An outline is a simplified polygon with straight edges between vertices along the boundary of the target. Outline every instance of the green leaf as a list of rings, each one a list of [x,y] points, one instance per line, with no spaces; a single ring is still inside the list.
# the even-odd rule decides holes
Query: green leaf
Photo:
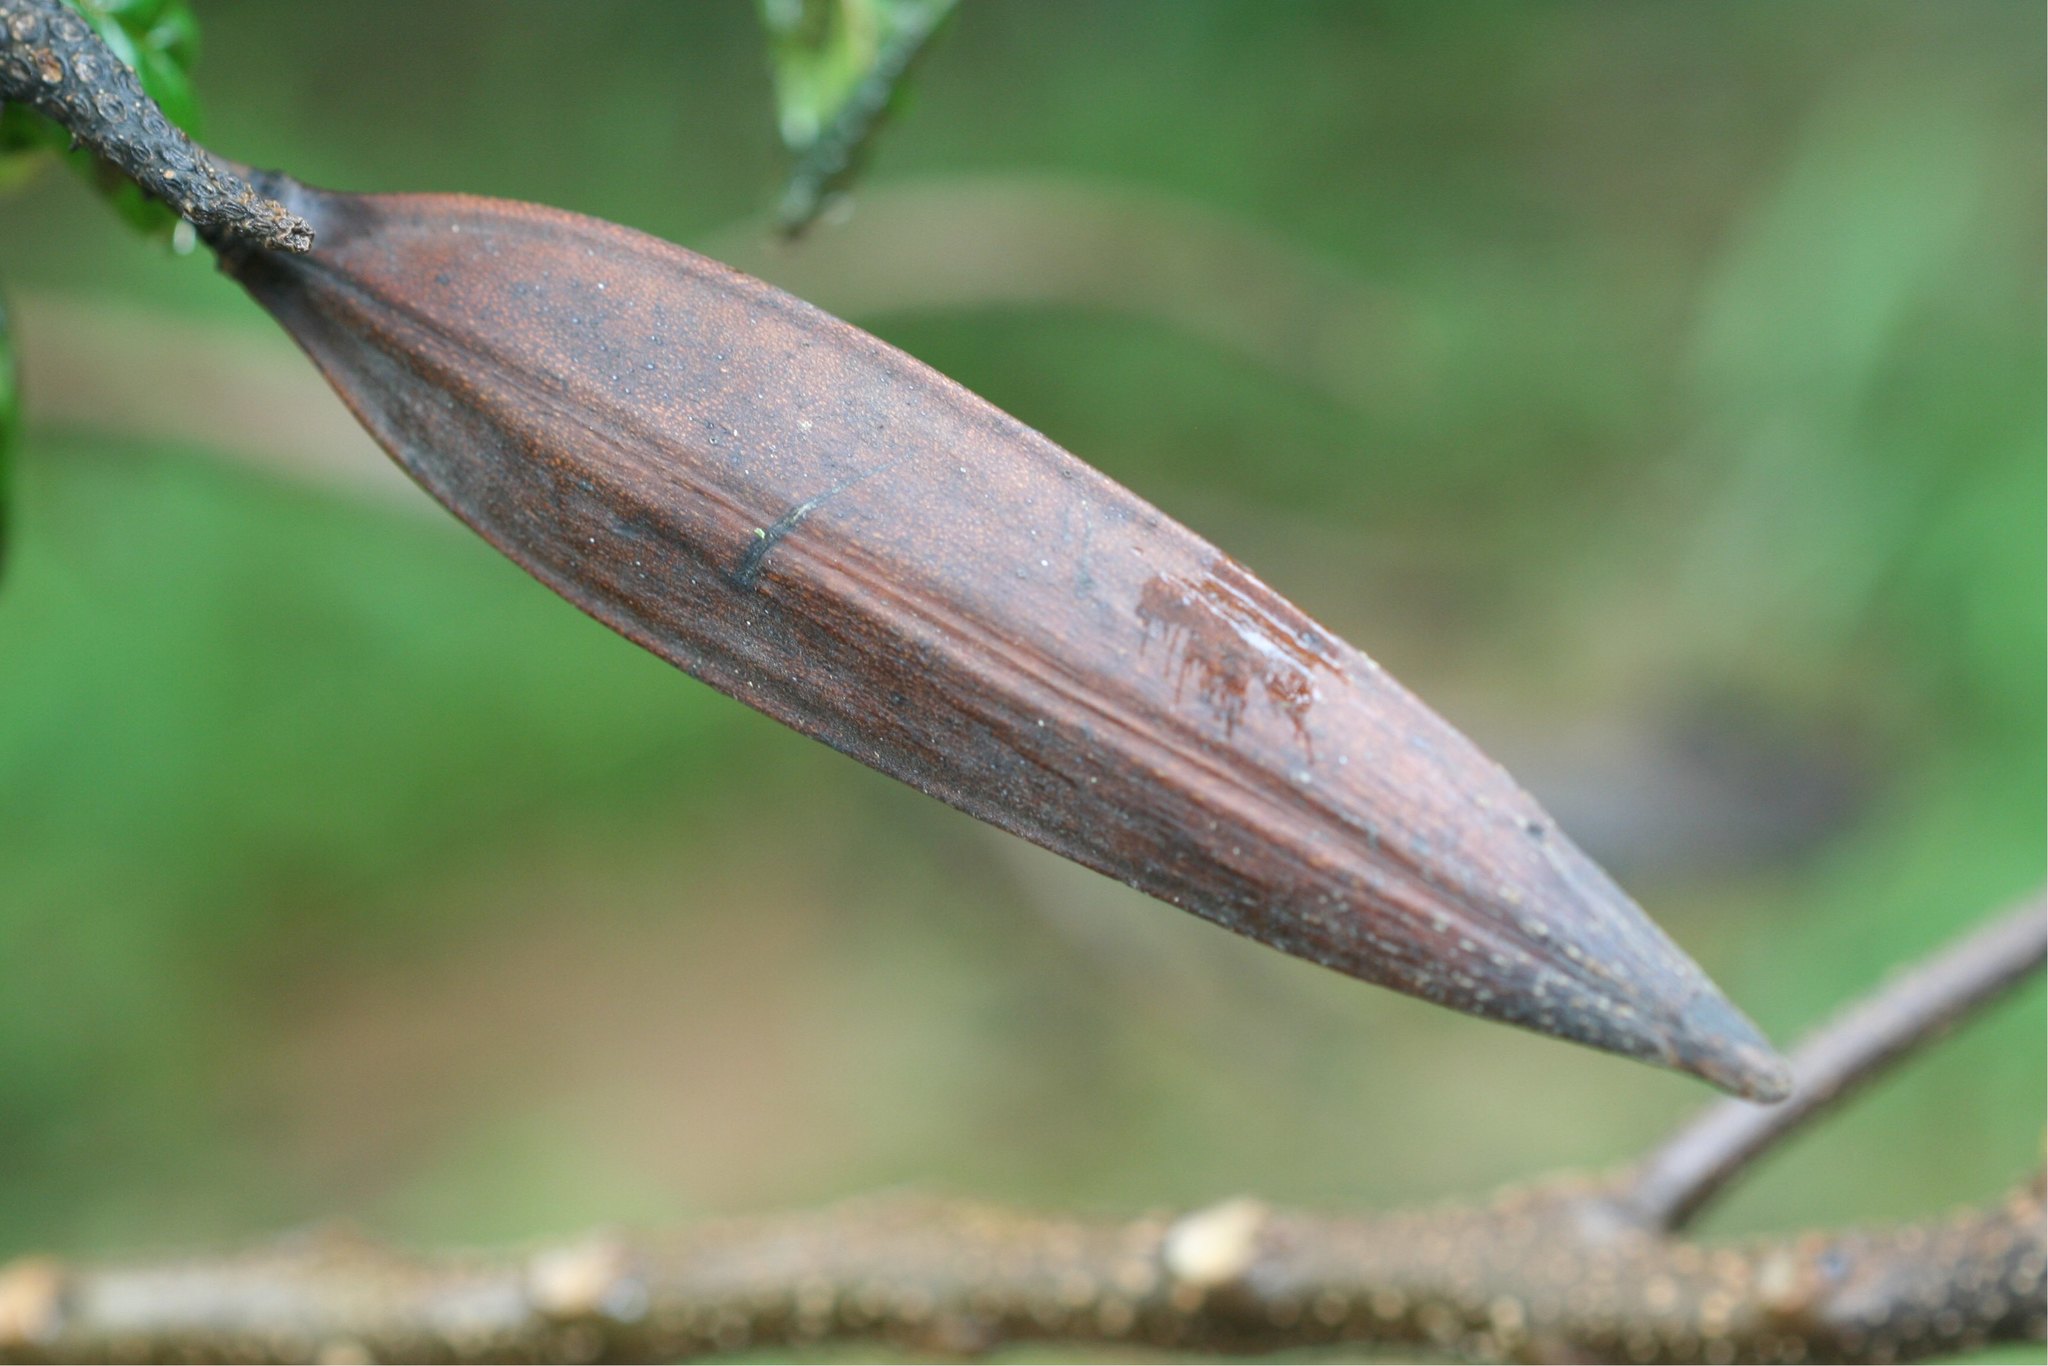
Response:
[[[759,0],[761,20],[768,38],[780,136],[795,158],[778,213],[785,231],[794,235],[814,220],[830,198],[850,184],[886,117],[901,101],[905,79],[955,6],[957,0]]]
[[[155,100],[171,123],[195,133],[199,114],[190,72],[198,50],[197,26],[187,0],[73,0],[73,5],[118,58],[134,70],[145,93]],[[71,150],[67,132],[23,106],[0,108],[0,192],[23,182],[52,159],[64,159],[96,185],[124,219],[145,232],[167,236],[178,221],[174,212],[107,168],[86,150]]]

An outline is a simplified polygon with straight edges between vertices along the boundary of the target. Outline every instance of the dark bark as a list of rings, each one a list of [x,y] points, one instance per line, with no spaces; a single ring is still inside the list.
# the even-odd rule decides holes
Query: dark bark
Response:
[[[167,204],[212,240],[229,239],[292,252],[309,251],[313,238],[305,222],[253,188],[171,123],[142,89],[134,73],[121,62],[80,16],[59,0],[0,0],[0,104],[11,100],[30,107],[65,128],[77,141],[155,198]]]

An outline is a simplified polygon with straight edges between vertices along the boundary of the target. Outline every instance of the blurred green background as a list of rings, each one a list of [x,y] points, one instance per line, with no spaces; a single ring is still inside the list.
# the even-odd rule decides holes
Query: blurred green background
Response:
[[[751,4],[203,4],[198,88],[217,150],[339,188],[465,190],[575,208],[732,259],[856,320],[982,393],[1207,535],[1385,664],[1514,770],[1779,1040],[2042,879],[2044,856],[2043,14],[2035,3],[1071,3],[965,0],[844,215],[792,248],[766,234],[782,168],[761,34]],[[1626,1159],[1709,1096],[1695,1083],[1444,1013],[1279,957],[998,835],[746,711],[582,619],[390,475],[285,339],[205,261],[135,237],[74,177],[49,172],[0,203],[0,270],[15,296],[26,396],[12,556],[0,604],[0,1252],[131,1253],[243,1239],[338,1217],[406,1242],[472,1242],[807,1204],[894,1185],[1112,1212],[1254,1193],[1279,1202],[1385,1206]],[[1914,1215],[1993,1195],[2041,1158],[2044,1002],[2039,985],[1773,1162],[1712,1217],[1716,1233]]]

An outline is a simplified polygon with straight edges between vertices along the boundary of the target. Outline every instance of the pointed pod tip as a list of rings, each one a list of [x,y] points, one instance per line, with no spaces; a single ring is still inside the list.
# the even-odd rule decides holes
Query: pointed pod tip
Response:
[[[1674,1065],[1741,1099],[1766,1104],[1786,1100],[1793,1088],[1793,1075],[1789,1064],[1750,1021],[1711,988],[1694,996],[1668,1038]]]

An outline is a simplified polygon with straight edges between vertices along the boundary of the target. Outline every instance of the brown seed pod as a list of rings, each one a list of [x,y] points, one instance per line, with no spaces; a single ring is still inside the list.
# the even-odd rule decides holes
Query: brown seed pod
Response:
[[[756,280],[639,232],[549,208],[453,195],[339,195],[270,175],[258,183],[312,225],[317,245],[304,257],[223,245],[223,266],[301,343],[366,427],[427,491],[546,585],[615,630],[722,691],[950,804],[1219,924],[1291,953],[1450,1007],[1691,1072],[1746,1097],[1778,1098],[1788,1086],[1783,1062],[1702,974],[1494,763],[1359,653],[1182,526],[975,395],[876,339]]]

